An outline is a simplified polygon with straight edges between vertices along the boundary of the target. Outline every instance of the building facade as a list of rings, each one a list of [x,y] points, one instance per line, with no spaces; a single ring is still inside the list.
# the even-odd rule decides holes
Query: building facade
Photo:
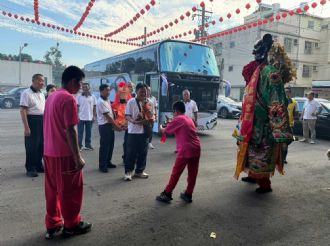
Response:
[[[48,64],[42,64],[29,62],[25,62],[21,61],[21,86],[29,86],[32,80],[32,76],[37,73],[43,74],[45,78],[45,84],[49,84],[53,83],[52,66]],[[19,86],[19,62],[17,61],[0,60],[0,75],[1,73],[0,82],[0,86]]]
[[[280,20],[253,28],[227,36],[218,37],[207,42],[214,49],[219,67],[222,72],[223,79],[230,81],[232,86],[231,97],[241,100],[244,92],[245,83],[241,73],[244,65],[254,59],[252,54],[253,46],[264,34],[268,33],[272,34],[275,40],[283,44],[289,56],[292,60],[297,70],[297,79],[291,82],[290,85],[294,96],[304,96],[307,91],[311,89],[313,80],[330,80],[330,18],[322,18],[305,13],[288,16]],[[273,16],[280,15],[288,11],[280,7],[280,4],[266,5],[268,4],[260,4],[259,9],[252,14],[244,18],[244,25]]]

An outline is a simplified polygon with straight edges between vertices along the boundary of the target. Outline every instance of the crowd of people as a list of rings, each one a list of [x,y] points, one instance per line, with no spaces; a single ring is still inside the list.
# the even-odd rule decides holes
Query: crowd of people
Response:
[[[151,94],[151,88],[141,83],[137,84],[134,93],[132,83],[119,82],[114,102],[108,101],[111,90],[108,84],[99,85],[100,98],[96,99],[88,83],[83,82],[85,76],[82,70],[74,66],[68,66],[62,74],[62,88],[58,89],[51,85],[47,85],[47,100],[41,91],[44,85],[44,77],[40,74],[34,74],[31,87],[22,93],[20,105],[25,137],[26,159],[26,175],[34,178],[45,171],[46,220],[46,239],[52,239],[57,232],[61,231],[64,238],[89,232],[93,224],[81,220],[80,213],[83,196],[83,180],[82,169],[86,165],[81,152],[85,150],[94,151],[91,139],[93,123],[97,122],[100,139],[98,167],[100,172],[107,173],[109,168],[117,167],[112,161],[115,139],[115,131],[124,132],[123,147],[124,181],[130,181],[134,178],[146,179],[150,176],[146,172],[148,149],[154,149],[152,138],[154,123],[157,119],[158,102]],[[234,135],[237,140],[238,149],[235,175],[237,179],[243,171],[249,175],[241,181],[258,184],[257,193],[267,193],[272,191],[270,178],[274,175],[276,169],[283,175],[289,145],[294,139],[292,131],[297,104],[291,97],[289,88],[285,89],[285,84],[293,79],[296,75],[291,62],[281,45],[274,43],[271,35],[267,34],[254,47],[255,60],[244,67],[243,76],[246,81],[246,86],[239,132]],[[166,135],[174,135],[176,140],[176,158],[168,184],[156,199],[161,202],[170,203],[172,199],[172,193],[181,175],[187,166],[188,171],[187,188],[180,196],[183,201],[191,203],[197,177],[201,152],[201,143],[197,134],[198,110],[196,102],[191,99],[189,90],[183,90],[182,95],[183,100],[173,103],[173,118],[158,128],[162,135],[161,141],[166,142]],[[320,106],[313,98],[314,94],[310,93],[302,116],[304,124],[304,143],[310,135],[306,132],[311,131],[311,143],[315,143],[315,118],[320,112]],[[81,93],[75,96],[82,89]]]

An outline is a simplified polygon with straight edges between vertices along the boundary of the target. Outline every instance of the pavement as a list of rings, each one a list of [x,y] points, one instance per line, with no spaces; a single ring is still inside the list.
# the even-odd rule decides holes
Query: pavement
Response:
[[[185,171],[173,195],[175,200],[169,205],[161,204],[154,199],[164,188],[168,180],[175,157],[175,139],[169,138],[166,144],[161,144],[158,137],[153,138],[156,149],[149,151],[146,173],[150,174],[149,180],[135,180],[126,183],[122,179],[124,172],[121,162],[123,133],[116,134],[116,143],[113,160],[119,166],[106,174],[98,172],[98,143],[99,139],[97,128],[93,126],[93,143],[96,150],[82,152],[87,164],[84,170],[85,179],[82,218],[93,223],[93,230],[88,234],[68,239],[56,238],[50,242],[44,239],[45,230],[44,225],[45,208],[44,187],[44,175],[34,178],[26,178],[24,166],[25,156],[23,140],[23,129],[18,110],[0,110],[0,245],[119,245],[254,245],[268,245],[272,246],[283,245],[330,245],[330,163],[324,154],[330,146],[330,142],[319,140],[316,145],[295,142],[290,145],[286,175],[282,176],[277,173],[272,180],[273,192],[263,195],[254,193],[256,186],[243,183],[234,179],[236,146],[231,134],[236,122],[235,120],[220,120],[217,129],[201,135],[202,151],[199,174],[192,204],[185,204],[179,198],[180,192],[185,189],[186,179]],[[217,238],[210,238],[211,233],[215,234]]]

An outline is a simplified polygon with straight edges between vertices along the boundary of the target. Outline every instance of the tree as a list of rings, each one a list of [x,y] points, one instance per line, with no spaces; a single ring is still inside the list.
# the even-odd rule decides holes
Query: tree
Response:
[[[53,69],[53,77],[55,84],[60,84],[63,71],[64,71],[65,67],[62,63],[61,61],[62,55],[61,51],[59,49],[59,42],[58,44],[57,42],[56,47],[50,47],[49,51],[47,51],[44,57],[45,59],[45,63],[52,65]]]

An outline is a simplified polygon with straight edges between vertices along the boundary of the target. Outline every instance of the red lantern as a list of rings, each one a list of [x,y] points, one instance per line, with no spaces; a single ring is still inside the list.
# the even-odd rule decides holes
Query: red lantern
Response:
[[[228,20],[229,19],[230,19],[232,15],[229,13],[227,15]]]
[[[279,16],[278,14],[276,17],[276,20],[280,20],[281,18],[280,14]]]
[[[186,14],[187,18],[188,17],[191,15],[189,11],[187,11]]]
[[[170,26],[172,27],[173,26],[173,22],[170,22],[169,25]]]
[[[156,3],[156,1],[155,0],[151,0],[150,3],[153,7]]]
[[[153,31],[154,36],[157,32],[155,31]]]
[[[4,10],[2,13],[5,17],[6,13]]]
[[[203,31],[204,28],[201,26],[199,28],[200,31]]]
[[[283,18],[286,18],[287,17],[287,13],[284,12],[282,15]]]
[[[165,29],[168,29],[169,26],[166,24],[165,25]]]
[[[200,5],[203,9],[205,7],[205,3],[203,2],[201,2]]]
[[[24,18],[24,17],[21,16],[20,19],[22,21],[26,20]]]
[[[236,28],[232,31],[236,33],[238,30]]]
[[[188,34],[185,32],[184,31],[183,36],[186,36]]]
[[[313,7],[311,8],[316,8],[317,7],[317,3],[315,2],[313,2],[311,6]]]
[[[192,34],[192,31],[190,30],[189,29],[188,34]]]
[[[256,1],[259,5],[262,1],[263,0],[256,0]]]
[[[57,27],[54,25],[52,25],[52,28],[55,29]]]
[[[321,5],[325,5],[326,4],[326,0],[321,0],[320,3]]]
[[[130,20],[130,24],[132,25],[134,23],[133,20]]]
[[[248,2],[245,6],[245,8],[249,10],[251,7],[251,6]]]
[[[243,26],[242,28],[243,30],[247,30],[247,26]]]
[[[254,24],[253,22],[253,27],[257,27],[258,23],[256,21]]]
[[[208,28],[209,26],[208,22],[207,24],[206,22],[205,27]]]
[[[253,27],[252,26],[251,24],[247,24],[249,25],[247,26],[249,29]]]
[[[309,10],[309,6],[307,5],[306,6],[305,4],[304,9],[306,12]]]
[[[31,20],[28,18],[24,19],[28,22]]]
[[[236,9],[236,14],[240,14],[240,9],[238,9],[240,8]]]
[[[35,22],[36,21],[32,19],[31,22],[32,23],[34,24]]]
[[[160,33],[160,29],[157,29],[157,33]]]
[[[175,24],[178,24],[179,21],[176,19],[174,21]]]
[[[182,15],[181,14],[180,18],[183,22],[184,19],[184,16]]]
[[[182,36],[180,33],[179,35],[180,39]]]
[[[290,10],[289,13],[290,16],[293,16],[294,15],[294,11],[292,10]]]
[[[17,20],[18,16],[17,13],[16,15],[15,13],[14,18],[16,18]]]
[[[219,20],[221,22],[225,21],[224,20],[223,17],[220,17]]]
[[[133,21],[137,21],[137,19],[135,15],[133,18]]]
[[[11,17],[12,17],[12,15],[9,11],[8,16]]]
[[[267,18],[266,20],[265,18],[263,21],[263,24],[267,24],[268,22]]]
[[[56,30],[60,30],[60,27],[59,26],[55,27],[58,29]]]
[[[192,7],[192,11],[195,12],[197,11],[197,9],[194,5],[194,7]]]
[[[161,27],[160,30],[163,31],[164,31],[164,27]]]
[[[145,10],[143,9],[140,10],[141,15],[144,15],[145,14]]]
[[[212,25],[215,25],[216,23],[216,21],[214,19],[212,22]]]
[[[301,8],[297,8],[296,13],[300,14],[301,12],[302,14],[302,9]]]
[[[150,9],[151,8],[149,4],[148,3],[145,7],[148,12]]]
[[[258,23],[258,25],[262,25],[264,23],[260,20],[256,23]]]

